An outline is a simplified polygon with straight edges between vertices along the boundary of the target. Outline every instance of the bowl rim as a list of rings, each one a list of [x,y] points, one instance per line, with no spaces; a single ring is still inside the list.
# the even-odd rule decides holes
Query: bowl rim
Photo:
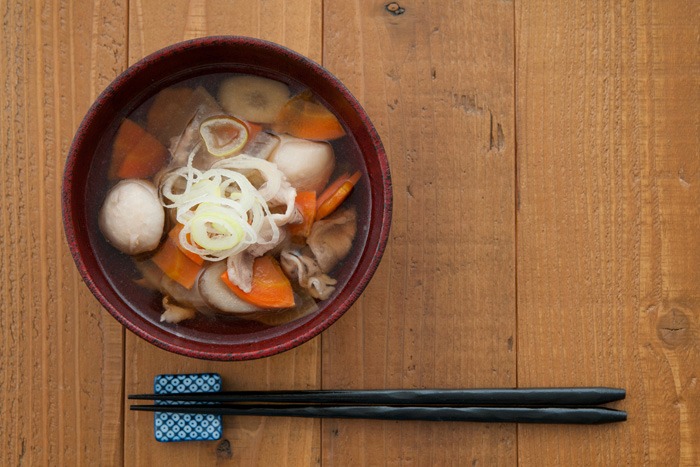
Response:
[[[157,50],[136,62],[121,73],[100,93],[86,113],[77,129],[66,158],[62,182],[62,217],[66,238],[71,254],[83,280],[102,306],[123,326],[138,336],[162,349],[178,354],[194,358],[217,361],[237,361],[268,357],[294,348],[320,334],[340,318],[360,296],[376,271],[387,244],[391,225],[393,194],[387,155],[376,129],[359,102],[342,82],[321,65],[309,58],[282,45],[262,39],[233,35],[215,35],[178,42]],[[360,258],[370,255],[370,260],[363,271],[354,270],[353,275],[360,274],[359,281],[353,291],[345,300],[333,304],[333,308],[317,323],[306,329],[310,321],[290,330],[285,334],[299,330],[293,338],[260,349],[229,352],[218,350],[200,350],[162,339],[128,319],[102,292],[93,280],[91,271],[84,260],[77,241],[74,214],[71,198],[73,186],[72,173],[77,161],[79,149],[83,147],[87,131],[104,103],[114,95],[123,83],[134,78],[142,69],[151,65],[167,55],[184,53],[197,48],[222,45],[245,46],[250,45],[277,53],[288,59],[299,61],[340,93],[358,116],[376,153],[378,166],[382,177],[381,184],[383,200],[380,218],[376,220],[378,242],[372,247],[369,237],[361,252]],[[176,337],[176,342],[195,342],[184,337]],[[210,344],[217,347],[227,344]],[[145,320],[149,327],[155,325]]]

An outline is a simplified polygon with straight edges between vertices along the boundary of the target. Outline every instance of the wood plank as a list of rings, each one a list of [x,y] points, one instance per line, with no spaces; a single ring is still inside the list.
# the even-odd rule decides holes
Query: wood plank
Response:
[[[700,465],[700,386],[696,377],[700,361],[700,122],[698,111],[700,107],[700,3],[682,0],[663,2],[516,2],[518,184],[520,204],[518,220],[518,381],[521,386],[572,385],[610,385],[628,388],[628,400],[615,405],[629,411],[628,423],[592,428],[519,426],[518,453],[520,465]]]
[[[513,3],[507,2],[397,2],[386,8],[383,2],[327,0],[324,12],[324,65],[344,81],[366,109],[376,125],[389,154],[395,198],[391,238],[381,266],[360,301],[323,336],[323,384],[324,388],[515,387],[515,320]],[[455,462],[467,465],[515,464],[516,431],[514,425],[401,422],[371,422],[328,420],[322,423],[323,461],[329,465],[447,465]]]
[[[122,329],[97,303],[79,277],[63,235],[60,192],[64,161],[75,130],[94,97],[126,66],[126,2],[1,2],[0,9],[3,25],[0,42],[0,195],[3,201],[0,205],[0,304],[0,461],[2,465],[113,465],[122,463]]]
[[[321,57],[321,0],[250,2],[206,2],[197,0],[162,3],[131,0],[130,5],[129,58],[132,63],[143,56],[171,43],[204,35],[229,34],[253,36],[277,42],[319,61]],[[231,462],[242,465],[316,465],[320,458],[320,424],[317,420],[289,419],[269,419],[258,417],[226,418],[223,440],[215,442],[158,444],[153,437],[153,419],[151,415],[126,412],[125,460],[128,465],[157,465],[167,458],[169,465],[189,466]],[[199,361],[166,353],[129,334],[126,347],[127,364],[126,385],[127,393],[150,391],[154,376],[162,373],[217,372],[222,375],[226,389],[307,389],[320,387],[320,341],[316,339],[281,355],[252,362],[218,363]]]

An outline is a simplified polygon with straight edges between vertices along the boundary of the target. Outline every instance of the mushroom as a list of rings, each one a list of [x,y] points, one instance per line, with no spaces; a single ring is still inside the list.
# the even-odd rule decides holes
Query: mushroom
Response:
[[[130,255],[142,253],[154,250],[159,244],[163,233],[165,218],[164,210],[160,202],[157,191],[154,185],[148,181],[137,179],[127,179],[119,182],[109,191],[99,212],[98,221],[100,229],[107,240],[119,250]]]
[[[314,223],[307,241],[307,243],[313,254],[322,272],[327,273],[331,271],[339,261],[341,261],[350,251],[357,229],[357,215],[354,206],[343,210],[340,210],[325,218]]]
[[[160,318],[160,322],[166,322],[171,324],[175,324],[185,320],[191,319],[196,316],[196,312],[194,309],[176,304],[168,295],[164,295],[162,301],[164,310]]]
[[[312,297],[323,300],[328,299],[335,289],[337,281],[327,274],[349,253],[357,228],[357,217],[355,208],[353,207],[337,211],[330,216],[313,224],[311,233],[307,240],[307,247],[300,250],[287,248],[281,252],[280,259],[281,266],[288,276],[296,280]]]
[[[276,164],[279,170],[283,172],[291,185],[299,191],[315,191],[319,193],[324,189],[335,167],[335,159],[332,148],[329,143],[309,141],[281,134],[279,145],[268,160]]]
[[[306,289],[311,296],[317,299],[324,300],[328,298],[335,289],[337,281],[321,271],[318,264],[309,252],[294,250],[284,250],[280,256],[280,262],[283,269],[288,276],[295,279],[302,288]]]

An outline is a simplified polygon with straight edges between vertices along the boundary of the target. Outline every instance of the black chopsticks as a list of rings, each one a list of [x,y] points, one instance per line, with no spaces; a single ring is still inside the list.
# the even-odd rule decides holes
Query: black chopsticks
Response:
[[[364,419],[542,423],[595,424],[625,421],[627,412],[593,406],[624,399],[625,389],[597,387],[585,388],[466,389],[370,390],[280,391],[250,391],[207,393],[165,394],[148,394],[130,395],[129,399],[156,401],[156,405],[132,405],[130,409],[139,411],[228,415],[251,415],[322,418],[360,418]]]
[[[597,405],[624,399],[626,394],[624,389],[600,387],[578,388],[466,389],[366,390],[319,390],[297,391],[239,391],[210,393],[150,394],[129,395],[129,399],[192,402],[226,403],[243,402],[294,403],[319,404],[392,405],[531,405],[574,406]]]
[[[548,407],[531,408],[527,407],[444,407],[422,406],[335,406],[313,405],[246,405],[218,404],[216,405],[176,405],[170,406],[132,405],[130,409],[140,411],[200,414],[277,416],[288,417],[371,419],[390,420],[457,421],[501,423],[505,422],[530,423],[586,424],[596,424],[625,421],[627,417],[624,411],[595,407],[564,408]]]

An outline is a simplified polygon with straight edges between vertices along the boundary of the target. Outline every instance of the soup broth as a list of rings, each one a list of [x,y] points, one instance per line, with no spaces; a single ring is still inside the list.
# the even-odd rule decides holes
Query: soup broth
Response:
[[[105,275],[124,301],[150,321],[157,322],[174,334],[187,327],[187,337],[205,341],[213,334],[241,335],[242,339],[254,339],[256,333],[276,328],[282,332],[291,321],[309,319],[348,281],[367,236],[369,207],[368,184],[357,145],[337,118],[312,91],[295,82],[239,73],[215,73],[187,79],[162,89],[126,111],[100,143],[89,179],[90,238]]]

